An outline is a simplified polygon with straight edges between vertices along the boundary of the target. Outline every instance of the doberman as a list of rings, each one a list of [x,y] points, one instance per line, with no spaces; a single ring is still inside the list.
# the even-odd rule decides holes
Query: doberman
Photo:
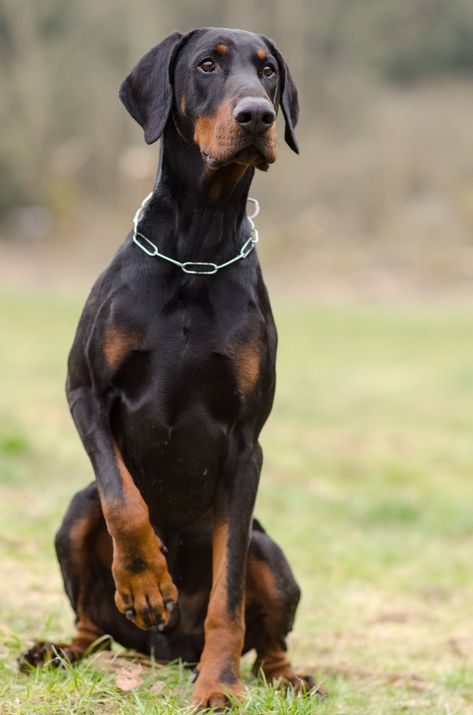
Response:
[[[149,256],[128,236],[112,262],[95,283],[81,317],[68,362],[67,395],[73,419],[92,464],[96,481],[74,496],[55,541],[66,591],[76,615],[76,633],[71,643],[56,645],[71,661],[78,660],[105,633],[123,645],[165,660],[178,659],[198,664],[191,702],[199,709],[227,704],[226,694],[244,697],[240,676],[240,655],[255,648],[255,671],[299,689],[314,687],[312,677],[295,673],[286,656],[286,641],[301,593],[283,553],[252,516],[262,462],[258,436],[270,412],[275,388],[276,331],[256,252],[245,250],[253,227],[246,214],[248,191],[256,168],[265,170],[275,161],[276,115],[280,104],[285,118],[285,141],[298,153],[294,130],[298,117],[297,93],[289,69],[273,42],[263,36],[240,30],[205,28],[168,36],[141,59],[121,85],[120,98],[133,118],[142,126],[147,144],[162,138],[156,185],[138,226],[141,247],[159,246],[159,255]],[[27,652],[26,661],[38,665],[51,655],[51,644],[40,643]],[[234,256],[241,258],[215,271]]]

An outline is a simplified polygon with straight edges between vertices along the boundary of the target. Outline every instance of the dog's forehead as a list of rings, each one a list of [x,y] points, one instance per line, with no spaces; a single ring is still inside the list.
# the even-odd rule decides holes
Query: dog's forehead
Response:
[[[268,48],[263,37],[252,32],[241,30],[225,28],[215,28],[203,28],[193,34],[185,46],[183,54],[187,56],[199,55],[206,52],[212,53],[216,52],[222,55],[232,54],[236,53],[241,56],[250,57],[257,56],[259,51],[261,57],[263,52],[268,52]]]

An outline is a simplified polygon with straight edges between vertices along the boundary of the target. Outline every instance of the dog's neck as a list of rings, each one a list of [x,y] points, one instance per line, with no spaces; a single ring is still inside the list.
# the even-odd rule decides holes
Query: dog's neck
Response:
[[[180,260],[225,261],[237,254],[249,235],[249,224],[245,217],[248,193],[254,172],[253,168],[233,163],[221,168],[212,170],[206,166],[197,146],[186,141],[170,121],[161,142],[160,155],[156,183],[141,229],[150,238],[157,241],[162,251]]]

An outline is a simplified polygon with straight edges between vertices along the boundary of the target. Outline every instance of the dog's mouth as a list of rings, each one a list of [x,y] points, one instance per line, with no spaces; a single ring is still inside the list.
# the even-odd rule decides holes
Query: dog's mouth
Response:
[[[267,170],[270,164],[275,161],[275,157],[274,153],[259,147],[253,144],[238,150],[236,153],[222,157],[215,157],[206,151],[202,150],[201,155],[206,166],[211,170],[216,170],[234,163],[249,167],[251,166],[263,170]]]
[[[211,156],[210,154],[202,150],[201,155],[207,167],[214,170],[219,168],[225,165],[225,164]]]

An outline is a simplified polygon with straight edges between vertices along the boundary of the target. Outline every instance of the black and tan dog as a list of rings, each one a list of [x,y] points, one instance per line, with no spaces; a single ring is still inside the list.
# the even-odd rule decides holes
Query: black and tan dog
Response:
[[[226,704],[225,694],[244,695],[238,663],[243,652],[256,649],[255,669],[298,688],[314,686],[310,676],[297,676],[286,657],[286,637],[292,626],[300,592],[283,553],[252,516],[263,456],[257,438],[271,410],[275,385],[276,329],[255,251],[208,276],[181,271],[183,261],[205,262],[185,268],[208,274],[207,261],[219,265],[240,254],[253,229],[246,215],[247,196],[255,168],[266,169],[275,160],[276,116],[279,105],[285,117],[285,140],[296,153],[297,93],[284,59],[270,39],[244,31],[210,28],[172,34],[145,55],[121,85],[120,96],[126,108],[142,127],[148,144],[162,138],[157,182],[138,229],[144,246],[155,245],[175,262],[146,254],[128,237],[109,267],[98,279],[86,304],[70,355],[67,394],[75,424],[94,468],[96,481],[74,497],[56,538],[56,547],[67,593],[76,615],[77,632],[70,645],[58,644],[69,660],[76,660],[104,633],[120,643],[163,660],[179,658],[199,664],[191,701],[199,708]],[[34,646],[25,658],[39,665],[52,650],[44,643]]]

